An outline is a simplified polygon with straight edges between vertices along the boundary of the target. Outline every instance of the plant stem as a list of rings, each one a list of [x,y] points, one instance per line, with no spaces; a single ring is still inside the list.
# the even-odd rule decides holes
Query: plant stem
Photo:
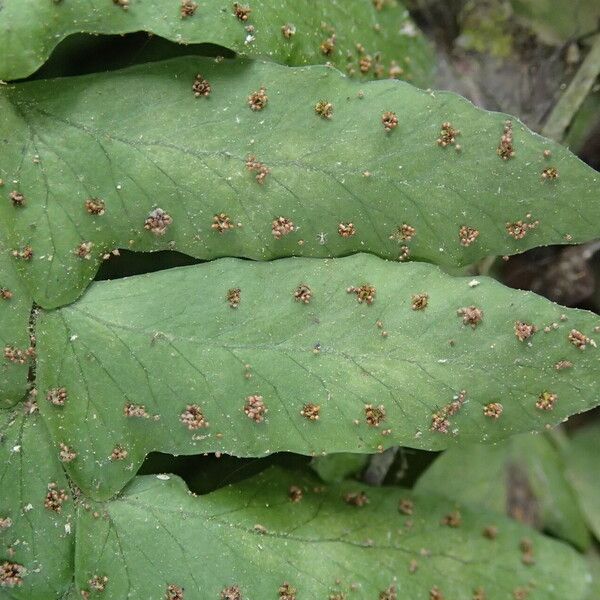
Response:
[[[553,109],[547,120],[542,132],[545,136],[560,142],[563,138],[566,130],[588,94],[600,72],[600,34],[595,39],[589,52],[569,85]]]

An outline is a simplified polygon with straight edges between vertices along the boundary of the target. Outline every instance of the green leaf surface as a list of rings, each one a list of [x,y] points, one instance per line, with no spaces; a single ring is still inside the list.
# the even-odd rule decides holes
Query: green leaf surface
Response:
[[[30,407],[25,410],[0,410],[0,597],[9,600],[47,600],[64,597],[73,579],[74,512],[71,498],[46,508],[46,499],[51,490],[48,486],[55,484],[54,491],[58,493],[62,490],[69,496],[71,495],[65,474],[49,439],[46,427],[38,414]],[[22,581],[7,579],[9,570]]]
[[[590,344],[582,352],[568,341],[572,328],[591,336],[599,317],[584,311],[564,309],[532,293],[514,291],[483,277],[477,285],[464,278],[453,278],[426,263],[399,264],[364,254],[330,260],[290,258],[266,263],[229,259],[108,282],[96,282],[80,301],[62,309],[41,314],[38,324],[38,383],[41,394],[64,387],[69,397],[62,407],[43,400],[42,409],[56,440],[73,446],[80,454],[66,467],[85,492],[104,498],[121,489],[150,450],[186,454],[217,451],[242,456],[258,456],[282,450],[318,455],[324,452],[373,452],[395,444],[438,450],[460,442],[492,442],[518,432],[540,430],[597,404],[600,350]],[[249,396],[262,396],[267,411],[257,423],[244,413]],[[466,325],[456,311],[469,305],[483,309],[483,319],[476,328]],[[523,343],[515,335],[516,319],[536,325],[540,331]],[[347,290],[364,284],[375,287],[375,301],[369,305]],[[203,415],[192,430],[181,419],[188,405],[196,405]],[[552,411],[535,407],[544,391],[559,396]],[[312,296],[308,304],[294,300],[299,284],[309,285]],[[504,410],[498,420],[484,415],[485,405],[501,402]],[[413,295],[428,293],[428,307],[412,311]],[[231,289],[240,289],[240,306],[232,309],[226,298]],[[127,460],[108,460],[117,444],[128,450]],[[319,420],[306,419],[310,404],[320,406]],[[138,406],[139,417],[125,416],[126,405]],[[573,368],[556,370],[556,362],[569,359]],[[385,410],[384,420],[365,405]]]
[[[32,308],[32,300],[26,287],[16,272],[7,248],[0,237],[0,353],[0,409],[10,407],[26,396],[28,372],[31,362],[30,349],[31,343],[29,332],[29,321]]]
[[[143,598],[147,600],[163,600],[169,584],[185,588],[185,600],[203,600],[211,598],[282,598],[279,588],[286,582],[297,591],[297,598],[428,598],[435,585],[446,598],[472,598],[475,589],[482,588],[489,598],[510,598],[518,587],[529,592],[526,600],[581,600],[588,591],[590,577],[583,559],[568,547],[499,516],[494,522],[499,530],[495,540],[486,539],[481,533],[490,523],[487,515],[461,510],[459,528],[441,524],[445,517],[456,510],[455,505],[431,496],[414,497],[399,488],[365,489],[368,504],[360,507],[343,501],[347,494],[360,493],[363,489],[352,483],[322,488],[315,479],[274,470],[242,483],[201,497],[193,497],[179,478],[137,477],[117,499],[79,511],[77,535],[76,580],[78,588],[89,591],[89,580],[107,577],[102,599]],[[519,547],[522,538],[530,539],[536,563],[525,567]],[[399,501],[413,499],[413,514],[409,517],[398,512]],[[298,487],[303,496],[296,503],[290,500],[290,486]],[[220,596],[224,588],[238,586],[240,596]],[[395,586],[397,596],[378,595]],[[100,518],[93,518],[91,511],[101,512]]]
[[[313,458],[310,464],[311,469],[319,476],[321,480],[327,483],[337,483],[350,478],[358,474],[367,466],[369,457],[368,456],[354,453],[335,453]]]
[[[600,426],[597,422],[577,431],[574,435],[570,443],[564,450],[565,459],[567,466],[567,476],[575,490],[579,499],[579,503],[588,523],[597,538],[600,542],[600,467],[598,461],[598,452],[600,448]]]
[[[586,556],[588,562],[588,566],[591,572],[592,578],[592,584],[588,595],[587,600],[595,600],[600,597],[600,556],[597,550],[592,549]]]
[[[331,0],[319,3],[305,3],[292,0],[253,0],[239,5],[252,8],[247,20],[243,21],[234,14],[234,3],[227,0],[199,0],[195,14],[182,18],[180,0],[120,0],[129,6],[125,9],[110,0],[78,0],[38,2],[23,2],[19,0],[4,0],[0,25],[0,79],[11,80],[28,76],[45,62],[56,45],[69,34],[84,32],[89,33],[120,34],[139,31],[147,31],[180,44],[209,43],[220,45],[245,56],[259,57],[289,65],[322,64],[330,62],[342,69],[351,68],[357,77],[388,77],[390,68],[395,65],[402,70],[402,76],[422,86],[429,83],[432,67],[432,51],[425,39],[412,22],[403,6],[395,0],[386,1],[378,12],[372,0]],[[361,71],[359,61],[368,56],[372,64],[366,74]],[[287,38],[281,28],[289,24],[296,32]],[[333,37],[334,44],[328,48],[321,46],[331,42]]]
[[[407,256],[445,265],[466,265],[490,254],[514,254],[537,245],[586,241],[600,235],[600,175],[559,146],[529,132],[521,123],[513,123],[514,158],[504,161],[496,154],[507,116],[482,111],[452,93],[429,94],[401,82],[384,81],[359,84],[326,67],[289,68],[262,62],[223,62],[186,57],[115,72],[4,87],[0,91],[2,157],[0,176],[17,181],[27,203],[20,207],[0,202],[0,214],[15,249],[31,245],[34,257],[18,266],[39,305],[50,308],[73,301],[92,279],[104,254],[118,247],[140,251],[175,249],[204,260],[231,255],[264,260],[291,255],[336,256],[364,251],[394,259]],[[173,219],[162,236],[144,228],[146,219],[158,206]],[[459,129],[461,152],[437,144],[444,121]],[[247,95],[265,85],[270,101],[262,111],[250,110]],[[190,88],[198,71],[211,82],[210,97],[195,98]],[[245,163],[251,155],[270,170],[261,185]],[[105,213],[99,217],[87,213],[85,203],[91,197],[105,202]],[[321,100],[333,103],[333,118],[324,120],[315,113],[315,103]],[[288,235],[274,236],[272,223],[281,216],[292,221]],[[387,110],[398,114],[399,126],[386,133],[380,119]],[[221,233],[212,227],[214,216],[225,212],[233,227]],[[525,237],[511,238],[506,225],[516,223]],[[355,235],[339,235],[339,224],[354,224]],[[543,179],[543,170],[557,168],[559,179]],[[75,253],[90,242],[88,259]],[[461,240],[459,233],[464,226],[476,231]],[[551,149],[552,157],[544,158],[543,149]]]
[[[548,44],[559,45],[581,38],[598,30],[598,23],[600,19],[600,4],[595,0],[510,0],[516,15],[537,34],[542,41]]]
[[[582,550],[589,544],[589,534],[574,492],[566,478],[562,457],[547,437],[540,435],[523,434],[514,436],[495,445],[473,445],[449,449],[439,457],[417,482],[415,490],[423,494],[438,493],[472,507],[507,515],[572,543]]]

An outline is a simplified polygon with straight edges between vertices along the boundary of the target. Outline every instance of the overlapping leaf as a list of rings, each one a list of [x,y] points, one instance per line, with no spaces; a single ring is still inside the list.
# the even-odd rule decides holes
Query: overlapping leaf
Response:
[[[588,567],[591,571],[592,579],[590,590],[588,594],[587,600],[594,600],[600,596],[600,557],[596,550],[592,550],[587,556],[588,563]]]
[[[598,540],[600,540],[600,508],[599,504],[600,494],[600,468],[598,467],[597,454],[600,447],[600,427],[596,422],[576,432],[570,444],[565,448],[565,458],[567,465],[567,475],[577,493],[581,508],[587,519],[589,525]]]
[[[599,318],[588,312],[564,309],[532,293],[516,292],[487,279],[469,284],[467,279],[449,277],[433,266],[415,263],[401,265],[364,254],[329,260],[291,258],[266,263],[229,259],[109,282],[96,283],[76,304],[41,315],[38,324],[38,382],[41,396],[63,388],[68,396],[63,405],[40,400],[56,442],[75,447],[79,457],[67,466],[77,483],[89,493],[107,498],[122,487],[151,449],[180,455],[215,451],[255,457],[282,449],[305,454],[328,452],[371,452],[395,444],[438,450],[458,442],[494,441],[519,432],[541,429],[596,405],[600,352],[590,340],[583,352],[568,341],[572,329],[591,337]],[[457,311],[472,306],[483,311],[481,321],[473,329]],[[539,329],[530,339],[521,342],[514,333],[517,319]],[[370,285],[376,291],[373,304],[357,301]],[[110,460],[114,447],[127,449],[126,460]]]
[[[58,454],[51,446],[45,425],[34,411],[34,405],[29,405],[24,411],[0,410],[0,597],[12,600],[45,600],[62,597],[66,594],[73,577],[74,516],[72,498],[65,499],[61,493],[71,496],[66,477],[59,461]]]
[[[409,79],[419,85],[428,85],[432,66],[432,52],[424,38],[408,17],[408,13],[397,0],[374,2],[370,0],[339,0],[307,4],[290,0],[253,0],[247,4],[229,1],[133,0],[78,0],[38,2],[24,2],[17,0],[4,0],[0,25],[0,79],[10,80],[28,76],[44,63],[55,46],[69,34],[81,32],[118,34],[140,31],[147,31],[181,44],[212,43],[231,49],[242,55],[264,58],[289,65],[320,64],[330,62],[358,77],[387,77],[391,74]],[[236,12],[234,4],[239,4],[240,10]]]
[[[524,434],[512,437],[495,445],[471,445],[448,450],[434,462],[418,481],[415,489],[423,494],[439,493],[474,508],[480,507],[488,511],[509,515],[518,520],[546,531],[583,549],[589,544],[589,534],[575,495],[566,477],[562,458],[549,439],[541,435]]]
[[[582,39],[597,31],[597,25],[600,18],[600,6],[596,0],[578,0],[574,3],[567,0],[510,0],[516,15],[540,37],[543,42],[560,46],[575,39]]]
[[[457,509],[455,505],[431,496],[413,497],[398,488],[360,490],[354,483],[323,488],[313,479],[273,469],[243,483],[197,498],[190,495],[181,480],[147,476],[135,479],[117,499],[79,512],[77,537],[76,582],[79,589],[90,590],[90,582],[104,582],[102,597],[108,600],[130,597],[163,600],[170,585],[185,589],[185,600],[203,600],[207,598],[428,598],[436,588],[444,598],[471,598],[477,588],[491,598],[508,598],[519,593],[529,600],[581,600],[589,589],[589,579],[583,559],[567,547],[500,516],[494,523],[498,532],[495,540],[485,539],[483,529],[493,524],[483,515]],[[526,537],[531,545],[535,564],[526,567],[520,547]],[[404,510],[412,515],[401,514],[398,508],[401,500]],[[453,527],[444,524],[450,516]],[[103,515],[94,519],[92,511]],[[221,594],[229,588],[231,595]]]
[[[8,249],[0,237],[0,350],[2,354],[0,361],[0,408],[6,408],[23,399],[26,393],[28,372],[33,357],[29,332],[29,321],[32,308],[32,300],[25,286],[15,271]]]
[[[34,257],[18,264],[37,302],[48,309],[74,300],[93,277],[104,254],[117,247],[139,250],[176,249],[205,260],[227,255],[266,259],[292,255],[337,256],[366,250],[384,257],[421,259],[447,265],[467,264],[489,254],[513,254],[537,245],[585,241],[600,234],[600,176],[564,149],[546,141],[514,122],[509,144],[504,133],[506,115],[485,113],[453,94],[430,94],[399,82],[385,81],[360,85],[325,67],[291,69],[267,63],[239,62],[223,63],[187,57],[110,73],[12,86],[0,90],[4,118],[0,126],[3,155],[0,173],[25,195],[24,207],[0,202],[0,215],[10,231],[11,248],[21,250],[30,245]],[[146,220],[158,206],[173,219],[160,236],[145,228]],[[212,84],[210,97],[195,98],[191,86],[198,71]],[[269,102],[262,110],[252,111],[247,96],[264,85]],[[399,125],[386,133],[380,119],[387,110],[396,113]],[[100,198],[106,210],[102,215],[87,214],[86,200]],[[322,119],[314,111],[320,100],[333,104],[332,119]],[[273,221],[288,218],[288,235],[273,235]],[[503,161],[496,152],[504,134],[504,155],[511,147],[515,157]],[[229,220],[227,229],[212,220],[223,213]],[[449,144],[444,148],[435,141],[444,138]],[[442,123],[453,123],[441,133]]]

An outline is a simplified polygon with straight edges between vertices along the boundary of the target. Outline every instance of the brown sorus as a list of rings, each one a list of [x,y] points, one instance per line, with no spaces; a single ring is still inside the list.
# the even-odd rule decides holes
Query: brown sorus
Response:
[[[437,144],[442,147],[445,148],[450,145],[455,145],[456,137],[461,134],[459,130],[454,128],[450,122],[444,122],[441,127],[441,131],[440,136],[437,140]]]
[[[358,287],[353,286],[346,289],[347,293],[352,293],[356,294],[358,303],[372,304],[375,298],[376,292],[376,288],[369,284],[364,284]]]
[[[146,412],[145,405],[138,405],[130,403],[125,403],[123,412],[126,417],[139,418],[145,418],[149,417],[148,413]]]
[[[221,234],[227,231],[235,228],[235,226],[231,219],[227,214],[223,213],[218,214],[214,215],[212,225],[211,223],[211,228],[217,231]]]
[[[505,123],[503,134],[502,134],[499,145],[497,149],[497,153],[500,158],[504,160],[508,160],[514,157],[516,153],[513,146],[513,134],[512,123],[509,119]]]
[[[163,236],[166,232],[168,227],[172,224],[173,220],[169,214],[161,208],[157,208],[150,212],[144,223],[144,228],[149,231],[158,236]]]
[[[0,587],[14,587],[22,585],[24,576],[26,575],[26,571],[25,567],[17,563],[5,561],[0,566]]]
[[[459,240],[461,245],[467,247],[471,245],[476,241],[480,234],[479,230],[474,228],[464,225],[459,228]]]
[[[252,111],[259,111],[263,110],[266,106],[268,102],[268,97],[266,93],[266,88],[262,85],[259,90],[251,93],[248,97],[248,104]]]
[[[384,405],[375,406],[371,404],[366,404],[364,408],[365,416],[367,424],[374,427],[378,427],[380,423],[384,421],[386,417],[386,413]]]
[[[186,405],[186,409],[181,413],[180,418],[181,423],[185,425],[190,430],[195,430],[201,428],[205,428],[210,425],[204,416],[201,408],[196,404]]]
[[[88,213],[93,215],[102,216],[105,212],[105,202],[97,198],[90,198],[85,201],[85,208]]]
[[[106,576],[94,575],[88,582],[89,586],[94,590],[100,592],[105,591],[108,581],[108,577]]]
[[[292,233],[295,229],[293,221],[285,217],[279,217],[274,219],[272,223],[272,234],[276,239],[280,239],[284,236]]]
[[[184,600],[184,590],[181,586],[173,584],[169,584],[167,588],[165,595],[165,600]]]
[[[394,112],[388,111],[384,112],[381,118],[381,121],[385,131],[390,132],[398,126],[399,121],[397,116]]]
[[[319,405],[312,403],[306,403],[300,412],[300,414],[308,420],[312,421],[319,420],[321,407]]]
[[[15,258],[27,261],[31,260],[33,256],[33,251],[31,245],[27,245],[20,249],[16,249],[11,252],[12,256]]]
[[[257,423],[264,421],[264,417],[268,409],[261,395],[250,395],[252,396],[247,396],[244,408],[244,414]]]
[[[193,83],[192,88],[193,93],[196,98],[203,97],[208,97],[212,91],[212,87],[208,80],[204,78],[202,74],[197,74]]]
[[[297,590],[287,582],[285,582],[278,588],[279,600],[296,600]]]
[[[363,490],[359,492],[349,492],[344,495],[344,500],[347,504],[358,507],[362,507],[369,503],[369,499],[367,495]]]
[[[572,344],[577,348],[583,351],[589,344],[595,347],[596,343],[580,331],[573,329],[568,333],[568,338],[571,344]]]
[[[553,409],[558,399],[558,395],[549,391],[545,391],[541,393],[536,402],[536,408],[543,410],[548,411]]]
[[[228,303],[231,308],[236,308],[239,306],[241,299],[241,292],[240,288],[233,288],[228,290],[226,297]]]
[[[542,179],[547,180],[555,180],[559,178],[559,173],[556,167],[550,167],[543,169],[543,170],[541,174]]]
[[[226,587],[222,590],[220,596],[222,600],[242,600],[241,592],[239,586],[235,585]]]
[[[198,7],[198,5],[195,1],[191,0],[181,0],[180,14],[182,18],[186,18],[190,17],[194,15]]]
[[[537,332],[537,328],[535,325],[531,324],[521,321],[516,321],[514,328],[515,335],[518,340],[522,342],[530,338],[533,334]]]
[[[67,400],[68,396],[66,388],[61,387],[59,388],[54,388],[49,390],[46,395],[46,399],[52,404],[56,406],[63,406]]]
[[[48,486],[48,491],[45,498],[44,503],[45,508],[52,511],[57,512],[61,512],[62,505],[64,501],[68,500],[68,496],[65,491],[66,490],[61,489],[59,490],[56,483],[49,483]]]
[[[336,36],[332,35],[321,43],[320,48],[321,52],[326,56],[328,56],[332,54],[335,48],[336,40]]]
[[[288,496],[290,500],[294,503],[297,503],[301,501],[303,497],[303,493],[302,489],[298,486],[294,485],[291,485],[288,491]]]
[[[462,317],[464,325],[469,325],[473,328],[476,328],[483,318],[483,311],[479,308],[475,306],[470,306],[468,307],[462,307],[457,310],[457,315]]]
[[[117,461],[124,460],[126,459],[128,455],[128,451],[120,445],[116,445],[111,454],[110,459],[113,461]]]
[[[416,311],[423,310],[428,306],[429,296],[426,292],[412,295],[411,306],[412,310]]]
[[[251,8],[246,5],[242,5],[236,2],[233,5],[233,13],[239,20],[243,22],[247,21],[251,13]]]
[[[485,416],[494,419],[498,419],[502,415],[503,409],[503,405],[498,402],[494,402],[485,405],[483,411]]]
[[[286,24],[281,27],[281,31],[284,38],[288,39],[292,38],[295,34],[296,33],[296,29],[294,25],[289,23],[287,24]]]
[[[326,101],[322,100],[317,102],[314,108],[316,114],[325,119],[331,119],[333,115],[333,104]]]
[[[338,233],[341,237],[346,238],[353,237],[356,233],[356,228],[354,224],[350,222],[351,223],[338,223]]]
[[[25,195],[20,192],[16,190],[10,191],[9,198],[14,206],[17,207],[21,207],[25,205]]]
[[[412,515],[414,511],[414,503],[411,499],[404,498],[400,500],[398,508],[401,513],[408,516]]]

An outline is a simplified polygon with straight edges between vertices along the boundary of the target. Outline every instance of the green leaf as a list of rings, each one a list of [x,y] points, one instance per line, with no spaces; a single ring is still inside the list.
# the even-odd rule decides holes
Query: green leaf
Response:
[[[589,579],[584,560],[571,549],[504,518],[493,518],[499,532],[495,540],[486,539],[481,533],[490,523],[488,515],[461,510],[447,501],[430,496],[414,497],[399,488],[365,488],[368,504],[360,507],[350,503],[363,501],[362,488],[352,483],[324,488],[314,479],[273,469],[243,483],[200,497],[193,497],[179,478],[137,477],[117,499],[79,511],[77,535],[76,583],[80,589],[89,590],[90,579],[107,577],[102,598],[108,600],[129,597],[162,600],[169,585],[184,587],[186,600],[217,598],[229,586],[238,586],[241,598],[277,598],[279,588],[286,582],[297,591],[297,598],[427,598],[436,585],[446,598],[471,598],[475,589],[482,588],[490,598],[509,598],[517,588],[528,589],[527,600],[581,600],[588,591]],[[535,565],[525,566],[519,546],[524,537],[532,543]],[[399,501],[412,501],[413,513],[410,517],[399,513]],[[459,528],[441,524],[449,514],[462,520]],[[395,586],[397,595],[378,595]],[[100,519],[92,516],[94,510],[103,515]]]
[[[34,404],[30,404],[18,411],[0,410],[0,526],[0,597],[12,600],[47,600],[64,597],[73,578],[74,513],[72,500],[57,501],[54,497],[46,506],[47,495],[54,491],[58,496],[63,490],[68,496],[72,495],[57,455],[50,443],[45,425],[36,411]],[[10,571],[22,581],[9,580],[6,573]]]
[[[9,254],[9,250],[0,237],[0,350],[2,354],[0,360],[0,409],[10,407],[25,397],[27,388],[28,371],[32,360],[31,340],[29,334],[29,320],[32,308],[32,300],[25,286],[15,271]]]
[[[510,0],[516,15],[528,26],[532,29],[543,42],[560,46],[575,39],[582,38],[597,31],[600,18],[600,4],[595,0],[579,0],[575,3],[570,0]]]
[[[312,459],[310,466],[325,483],[338,483],[357,474],[365,468],[368,462],[368,456],[354,453],[336,453],[323,456],[318,456]]]
[[[429,83],[432,67],[432,51],[425,39],[410,20],[407,11],[396,0],[386,2],[379,12],[371,0],[353,0],[307,4],[290,0],[253,0],[249,3],[251,12],[245,22],[235,16],[233,2],[199,1],[195,14],[183,18],[181,12],[182,0],[120,0],[129,6],[125,9],[119,6],[117,0],[77,0],[24,3],[19,0],[4,0],[0,25],[0,79],[10,80],[26,77],[42,65],[56,45],[69,34],[84,32],[120,34],[139,31],[147,31],[181,44],[212,43],[231,49],[242,55],[260,57],[289,65],[322,64],[329,62],[344,70],[348,64],[357,77],[387,77],[391,67],[400,68],[402,76],[420,85]],[[368,57],[372,64],[365,75],[360,71],[359,59]],[[282,27],[290,26],[296,32],[285,37]]]
[[[586,600],[596,600],[600,595],[600,556],[597,550],[592,549],[586,556],[588,562],[588,566],[591,572],[592,578],[592,582],[590,591]]]
[[[599,504],[600,492],[600,482],[598,477],[599,473],[597,455],[600,444],[600,426],[597,422],[577,431],[565,449],[564,454],[567,467],[567,476],[575,490],[577,494],[581,508],[591,529],[598,540],[600,540],[600,508]]]
[[[468,264],[490,254],[513,254],[538,245],[586,241],[600,235],[600,176],[564,149],[531,133],[519,123],[513,123],[514,159],[503,160],[496,154],[507,116],[481,111],[456,95],[426,93],[401,82],[387,81],[359,84],[324,66],[292,69],[264,62],[225,62],[187,57],[115,72],[4,87],[0,92],[4,118],[0,126],[0,139],[4,140],[1,176],[18,181],[27,203],[20,208],[0,202],[0,216],[8,229],[13,248],[31,245],[34,259],[18,264],[37,302],[47,309],[73,301],[93,278],[103,255],[118,247],[141,251],[175,249],[205,260],[231,255],[263,260],[292,255],[337,256],[366,251],[395,260],[404,255],[445,265]],[[444,121],[460,129],[461,152],[437,144]],[[172,218],[163,235],[154,235],[144,224],[158,206]],[[261,111],[250,110],[247,96],[262,85],[267,89],[269,104]],[[195,98],[190,86],[200,71],[214,90],[208,98]],[[106,211],[101,217],[88,214],[84,204],[90,197],[103,200]],[[290,234],[274,237],[272,222],[280,217],[293,221]],[[387,111],[396,111],[400,126],[386,134],[380,118]],[[315,103],[321,100],[333,103],[333,118],[324,120],[315,113]],[[225,212],[234,227],[221,233],[212,227],[214,216]],[[259,165],[245,165],[250,155],[269,170],[261,186]],[[513,239],[506,226],[515,222],[525,237]],[[339,224],[354,224],[355,235],[339,235]],[[559,179],[542,178],[543,170],[558,168]],[[544,158],[543,149],[552,149],[552,157]]]
[[[565,476],[562,458],[548,438],[541,435],[524,434],[512,437],[495,445],[472,445],[450,449],[440,456],[418,481],[415,488],[420,494],[441,493],[450,498],[472,507],[508,515],[527,524],[549,532],[572,543],[581,549],[585,549],[590,541],[584,518],[578,507],[576,497]]]
[[[460,442],[492,442],[518,432],[539,430],[598,404],[597,383],[600,371],[600,351],[590,341],[583,352],[568,341],[572,328],[590,336],[599,317],[584,311],[564,309],[532,293],[511,290],[487,278],[477,283],[443,274],[437,267],[416,263],[401,265],[364,254],[332,260],[290,258],[266,263],[229,259],[108,282],[96,282],[76,304],[40,315],[38,326],[38,384],[41,395],[64,387],[69,397],[62,407],[43,400],[42,410],[57,441],[65,441],[80,453],[67,467],[79,486],[96,497],[106,498],[123,487],[149,451],[189,454],[217,451],[242,456],[258,456],[282,450],[315,455],[333,452],[371,453],[396,444],[438,450]],[[483,310],[483,319],[474,329],[456,311],[471,305]],[[536,326],[540,331],[521,343],[514,334],[517,319]],[[346,290],[365,285],[374,286],[376,294],[372,305],[357,302],[359,296]],[[246,402],[255,403],[248,411],[255,415],[258,394],[269,409],[260,423],[245,415]],[[197,405],[205,420],[198,416],[193,430],[182,419],[188,405]],[[294,300],[299,285],[308,285],[312,295],[308,304]],[[499,402],[504,409],[499,419],[484,416],[484,407]],[[428,307],[412,311],[413,295],[428,293]],[[117,444],[128,450],[127,461],[108,460]],[[535,405],[546,391],[549,405],[557,394],[554,410],[539,410]],[[239,308],[232,308],[226,300],[230,290],[239,289]],[[138,406],[139,417],[125,416],[126,405]],[[305,418],[315,410],[313,404],[321,408],[318,421]],[[573,368],[555,369],[556,362],[569,360]],[[386,415],[377,427],[378,407],[382,404]]]

